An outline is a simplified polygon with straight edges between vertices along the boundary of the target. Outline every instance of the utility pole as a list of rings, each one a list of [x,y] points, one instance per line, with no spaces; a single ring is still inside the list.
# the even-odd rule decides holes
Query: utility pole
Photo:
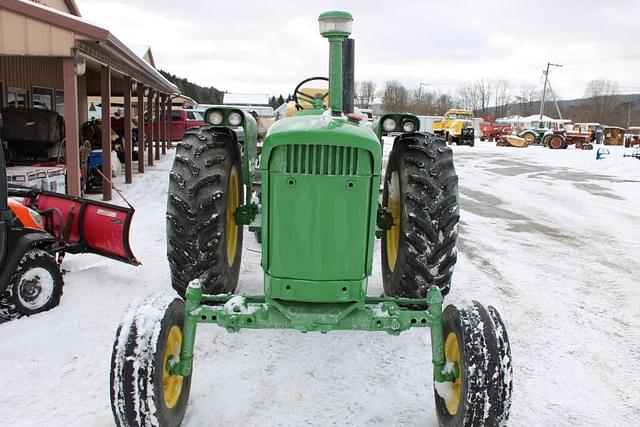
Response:
[[[564,65],[551,63],[547,63],[546,71],[543,72],[545,76],[545,80],[543,90],[541,105],[540,110],[540,114],[539,121],[542,122],[542,119],[544,111],[544,106],[546,93],[546,89],[548,82],[548,78],[549,70],[550,66],[558,67],[562,67]]]
[[[428,86],[431,84],[427,83],[420,82],[419,85],[419,97],[418,95],[419,101],[421,100],[422,92],[422,86]]]

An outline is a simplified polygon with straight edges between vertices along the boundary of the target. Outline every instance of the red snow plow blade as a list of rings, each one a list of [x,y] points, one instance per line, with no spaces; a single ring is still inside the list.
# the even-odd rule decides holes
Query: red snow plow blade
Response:
[[[9,187],[9,196],[25,197],[24,203],[39,212],[43,218],[46,230],[56,238],[61,244],[61,252],[74,254],[81,253],[94,253],[134,265],[141,264],[134,255],[129,244],[129,232],[132,218],[135,210],[131,207],[124,207],[84,198],[69,196],[61,194],[31,189]]]

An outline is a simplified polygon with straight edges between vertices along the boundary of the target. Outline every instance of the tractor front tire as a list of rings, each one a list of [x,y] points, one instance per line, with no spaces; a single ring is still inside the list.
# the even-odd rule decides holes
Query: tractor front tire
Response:
[[[449,292],[453,270],[456,262],[459,213],[458,198],[458,179],[454,168],[452,151],[441,138],[421,133],[400,135],[395,141],[387,166],[384,183],[382,204],[393,216],[393,226],[384,233],[381,241],[383,284],[386,295],[413,298],[423,298],[431,286],[438,286],[444,295]]]
[[[115,422],[118,427],[141,426],[178,427],[184,418],[189,397],[192,375],[185,377],[170,374],[168,370],[170,357],[174,362],[178,359],[182,342],[182,330],[184,319],[184,302],[178,298],[174,299],[165,294],[160,294],[132,304],[129,308],[118,328],[111,359],[110,390],[111,406]]]
[[[441,426],[493,426],[504,425],[508,421],[511,401],[512,380],[511,371],[511,355],[505,328],[494,309],[487,311],[480,303],[474,302],[465,309],[459,309],[451,305],[446,307],[443,313],[443,331],[445,358],[446,363],[445,368],[457,366],[459,376],[452,382],[434,383],[434,392],[437,415]]]
[[[173,287],[184,299],[186,288],[191,280],[200,279],[204,292],[211,294],[234,292],[237,287],[241,260],[243,228],[235,223],[235,211],[243,203],[244,193],[240,150],[233,134],[223,129],[203,127],[186,134],[182,143],[178,144],[170,178],[166,217],[167,223],[167,254],[170,267]]]
[[[536,134],[533,132],[525,132],[523,135],[523,137],[528,145],[534,144],[536,140]]]
[[[24,254],[9,281],[9,285],[0,297],[0,322],[31,315],[49,310],[59,304],[63,289],[63,279],[60,268],[53,255],[41,249],[31,249]]]

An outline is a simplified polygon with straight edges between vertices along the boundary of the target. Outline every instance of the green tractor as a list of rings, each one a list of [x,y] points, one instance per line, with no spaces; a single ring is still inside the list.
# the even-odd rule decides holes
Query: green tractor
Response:
[[[167,243],[172,285],[180,297],[158,295],[131,304],[118,329],[111,359],[111,405],[117,426],[178,426],[183,421],[190,392],[197,324],[216,324],[233,333],[243,329],[293,329],[305,332],[352,330],[398,334],[411,328],[430,328],[436,412],[442,426],[502,425],[508,420],[511,397],[511,352],[506,330],[496,309],[474,302],[465,308],[443,307],[443,296],[448,293],[455,261],[459,214],[457,180],[451,151],[440,137],[415,131],[420,127],[416,116],[409,114],[386,114],[372,128],[342,107],[353,93],[343,94],[343,44],[352,31],[352,16],[345,12],[326,12],[319,16],[320,33],[330,41],[329,89],[316,91],[297,87],[295,98],[299,110],[294,116],[277,121],[266,134],[259,162],[256,153],[256,122],[252,116],[232,107],[211,107],[205,112],[206,125],[187,134],[177,149],[170,179],[167,208]],[[237,295],[244,227],[261,232],[264,295]],[[384,296],[367,296],[367,279],[372,274],[375,238],[381,238]],[[387,165],[380,201],[382,134],[397,133]],[[261,205],[254,203],[251,189],[258,171],[261,179]]]

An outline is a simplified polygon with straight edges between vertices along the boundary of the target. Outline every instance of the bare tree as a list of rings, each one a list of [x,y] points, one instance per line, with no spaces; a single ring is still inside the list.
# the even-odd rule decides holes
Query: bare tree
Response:
[[[495,117],[502,117],[507,115],[507,109],[511,99],[510,85],[509,81],[505,80],[500,80],[495,83]]]
[[[453,97],[451,95],[444,93],[437,93],[435,106],[437,114],[441,115],[445,114],[448,109],[454,108],[455,104]]]
[[[356,83],[356,90],[358,101],[360,108],[369,108],[374,99],[376,90],[376,83],[370,80],[366,80]]]
[[[539,112],[539,103],[541,99],[541,94],[539,89],[534,85],[528,84],[530,85],[522,85],[519,91],[519,95],[515,97],[516,101],[519,102],[519,114],[524,116],[534,114],[535,112]]]
[[[616,95],[618,91],[619,85],[616,81],[601,79],[597,79],[589,82],[586,87],[585,92],[585,97],[591,99],[587,102],[586,109],[590,121],[605,123],[614,120],[613,113],[616,107]]]
[[[407,89],[398,81],[395,80],[391,81],[386,81],[382,94],[382,102],[384,110],[388,112],[395,111],[405,111],[408,105],[409,98]]]
[[[465,82],[458,87],[457,92],[458,105],[462,108],[468,109],[474,111],[478,110],[481,106],[480,99],[476,86],[473,82]]]
[[[479,108],[473,109],[478,114],[485,115],[491,101],[493,89],[494,84],[492,80],[481,78],[483,79],[476,80],[473,85],[475,89],[479,104]]]

